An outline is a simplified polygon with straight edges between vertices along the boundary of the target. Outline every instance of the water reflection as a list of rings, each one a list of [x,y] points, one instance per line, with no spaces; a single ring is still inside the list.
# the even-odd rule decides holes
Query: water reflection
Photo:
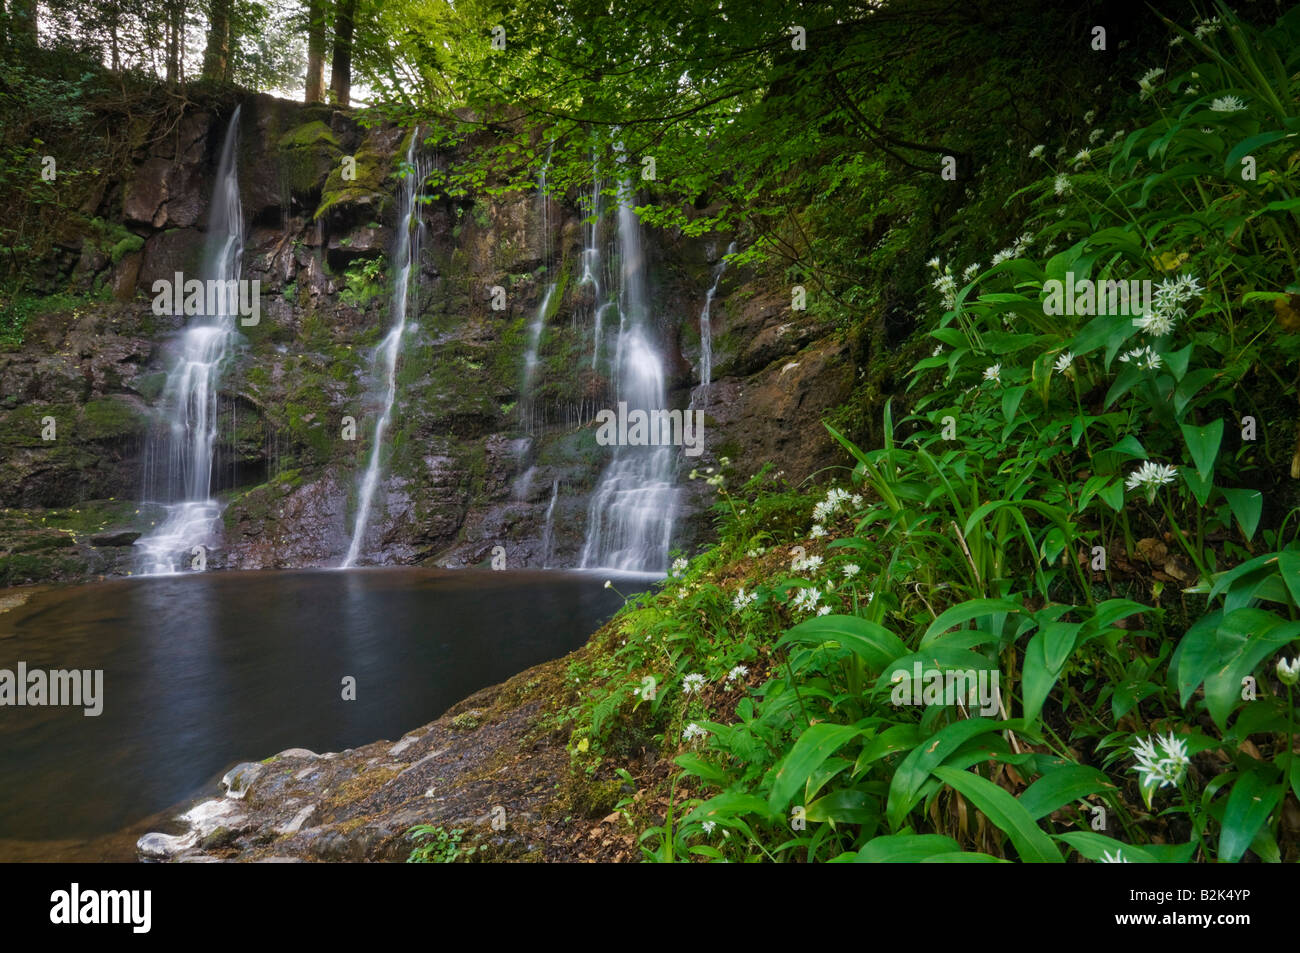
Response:
[[[551,572],[453,572],[401,569],[347,571],[224,573],[125,580],[46,592],[0,617],[0,668],[104,669],[104,709],[99,717],[85,717],[80,708],[0,707],[0,860],[7,842],[83,838],[115,831],[199,792],[226,768],[240,760],[263,758],[290,746],[337,750],[399,735],[438,716],[463,696],[577,647],[622,603],[616,593],[603,589],[604,575]],[[650,577],[617,577],[615,584],[625,594],[647,587]],[[343,677],[356,678],[356,701],[343,700]]]

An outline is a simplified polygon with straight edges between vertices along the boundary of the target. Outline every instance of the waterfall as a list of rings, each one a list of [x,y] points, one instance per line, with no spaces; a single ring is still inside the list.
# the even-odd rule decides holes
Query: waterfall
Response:
[[[712,285],[707,292],[705,302],[699,320],[701,343],[700,371],[701,399],[706,399],[711,380],[713,355],[712,348],[711,307],[721,279],[726,268],[726,258],[725,255],[716,268]],[[732,254],[735,249],[735,241],[728,245],[726,255]]]
[[[666,573],[676,507],[675,448],[666,446],[618,446],[593,495],[588,510],[588,528],[580,563],[580,567]],[[614,362],[616,400],[627,402],[628,410],[667,410],[665,367],[651,337],[640,226],[633,208],[633,194],[630,183],[624,182],[619,190],[617,233],[620,262],[619,329]]]
[[[231,336],[235,333],[237,302],[223,295],[218,313],[195,315],[180,337],[179,358],[167,376],[162,398],[164,429],[152,437],[147,451],[144,499],[167,504],[162,523],[135,543],[142,550],[141,573],[148,575],[170,574],[183,570],[194,547],[214,544],[221,506],[212,496],[212,475],[217,431],[218,384]],[[208,281],[236,282],[240,279],[243,250],[243,217],[240,203],[236,156],[240,110],[238,106],[229,122],[219,159],[202,264],[202,277]]]
[[[556,288],[556,282],[551,282],[548,286],[529,328],[524,364],[524,378],[520,406],[520,417],[530,433],[533,427],[533,392],[539,348],[546,317],[553,294]]]
[[[362,481],[353,536],[346,556],[340,568],[352,568],[360,554],[381,469],[380,461],[385,433],[390,423],[397,390],[396,377],[397,361],[407,324],[408,289],[412,267],[418,260],[422,226],[417,198],[429,170],[417,157],[418,126],[412,133],[406,157],[407,173],[403,180],[398,208],[397,235],[392,257],[394,282],[390,308],[393,327],[375,351],[375,364],[382,369],[386,383],[384,407],[376,426],[368,465]],[[413,242],[412,231],[417,232]]]
[[[542,544],[542,569],[549,568],[553,543],[554,513],[558,497],[559,482],[557,478],[553,483],[552,495],[545,516],[545,523]]]
[[[587,226],[586,246],[583,250],[581,261],[583,269],[580,285],[592,285],[593,291],[594,336],[591,368],[596,369],[600,353],[603,318],[608,303],[603,300],[604,294],[601,278],[601,260],[599,240],[599,228],[602,211],[602,182],[598,175],[597,160],[593,154],[593,182],[588,211],[592,219]]]

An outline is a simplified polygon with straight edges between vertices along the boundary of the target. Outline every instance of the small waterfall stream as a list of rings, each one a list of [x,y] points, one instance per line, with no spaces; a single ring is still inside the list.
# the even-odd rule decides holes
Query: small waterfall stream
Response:
[[[588,529],[579,564],[583,568],[666,573],[677,504],[677,489],[675,485],[676,447],[665,446],[617,446],[591,499],[588,512]],[[626,401],[628,410],[667,410],[667,388],[664,364],[652,338],[639,222],[633,208],[635,195],[629,182],[620,186],[617,214],[617,232],[620,263],[619,328],[613,369],[617,401]]]
[[[396,372],[397,362],[407,325],[408,289],[413,265],[418,262],[422,225],[417,198],[430,168],[417,155],[418,127],[412,134],[406,157],[407,173],[402,182],[398,211],[397,236],[392,255],[394,279],[390,310],[393,327],[375,351],[375,365],[382,370],[386,384],[384,406],[376,426],[368,465],[362,480],[352,539],[341,568],[353,567],[361,553],[375,493],[381,474],[381,458],[385,434],[390,423],[397,390]]]
[[[726,269],[727,262],[725,256],[716,267],[713,282],[706,295],[704,306],[699,319],[701,343],[700,371],[701,399],[706,399],[711,381],[713,356],[712,343],[711,307],[722,277]],[[736,248],[734,240],[728,246],[726,255],[732,254]]]
[[[553,483],[552,493],[545,515],[545,522],[542,543],[542,569],[549,568],[553,545],[554,529],[554,515],[559,493],[559,481],[557,478]]]
[[[181,336],[179,359],[167,376],[162,399],[165,427],[151,439],[147,452],[145,500],[167,504],[163,522],[136,543],[142,554],[140,569],[143,575],[162,575],[183,571],[193,548],[216,543],[221,506],[212,496],[212,476],[217,432],[218,387],[231,336],[236,333],[237,303],[223,297],[221,313],[195,315]],[[243,250],[243,223],[236,159],[240,110],[237,106],[228,125],[218,164],[201,274],[206,281],[232,282],[240,279]]]

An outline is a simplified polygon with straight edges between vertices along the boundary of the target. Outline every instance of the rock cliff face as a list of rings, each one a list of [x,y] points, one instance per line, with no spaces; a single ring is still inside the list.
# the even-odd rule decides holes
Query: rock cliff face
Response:
[[[501,545],[508,566],[576,566],[585,536],[589,499],[612,450],[595,442],[594,413],[615,403],[611,381],[592,365],[592,288],[581,281],[586,228],[577,195],[543,201],[536,193],[452,199],[434,192],[420,212],[425,234],[397,374],[397,397],[362,562],[478,566]],[[258,97],[242,101],[238,166],[247,237],[242,276],[261,281],[261,320],[247,329],[221,380],[214,488],[224,502],[224,545],[209,556],[212,569],[338,565],[347,549],[382,391],[371,356],[389,328],[389,251],[395,234],[397,171],[411,132],[390,126],[363,128],[348,111]],[[0,356],[0,585],[129,571],[136,565],[131,542],[159,519],[160,508],[139,503],[160,394],[184,319],[152,313],[153,281],[198,273],[218,153],[233,103],[214,102],[189,108],[166,135],[140,135],[129,173],[104,182],[83,210],[104,228],[66,229],[40,270],[47,296],[29,321],[23,347]],[[701,393],[699,313],[730,235],[698,240],[645,228],[648,281],[657,344],[669,370],[669,403],[706,411],[704,456],[682,459],[676,545],[687,549],[709,534],[710,489],[685,474],[729,456],[738,479],[770,460],[794,480],[818,470],[836,457],[819,419],[849,395],[855,375],[848,347],[806,312],[791,311],[788,290],[739,267],[725,272],[712,305],[713,385]],[[528,330],[551,286],[531,390],[523,387]],[[493,286],[506,289],[504,311],[490,307]],[[445,170],[461,159],[444,151],[433,162]]]

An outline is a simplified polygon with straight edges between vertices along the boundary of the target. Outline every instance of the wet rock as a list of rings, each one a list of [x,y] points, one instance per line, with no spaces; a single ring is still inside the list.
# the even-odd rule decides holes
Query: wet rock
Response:
[[[243,762],[228,771],[221,779],[221,784],[228,796],[236,799],[243,798],[250,787],[265,770],[266,766],[262,764],[253,762]]]
[[[137,531],[122,531],[118,532],[92,535],[89,542],[96,546],[108,546],[115,547],[132,545],[143,535]]]

